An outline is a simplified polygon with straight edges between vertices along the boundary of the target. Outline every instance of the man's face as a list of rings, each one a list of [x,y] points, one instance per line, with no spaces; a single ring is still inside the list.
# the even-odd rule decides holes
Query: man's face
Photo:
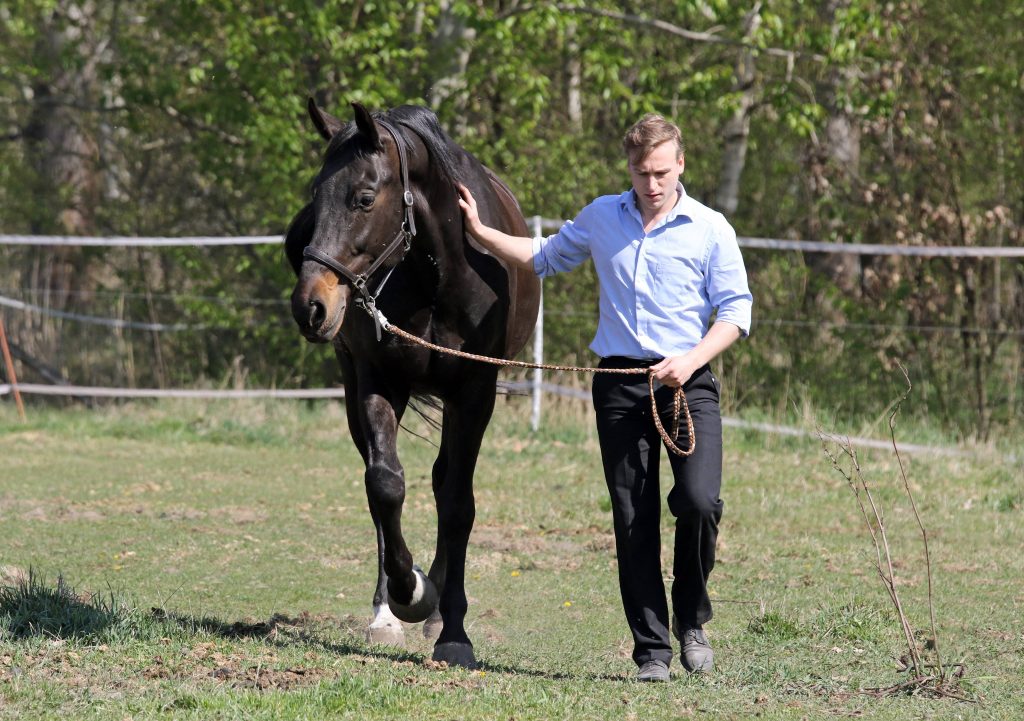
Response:
[[[645,220],[649,220],[658,215],[669,210],[676,201],[676,186],[684,168],[684,158],[677,151],[677,144],[672,141],[667,141],[656,146],[646,158],[635,161],[632,156],[629,161],[629,170],[638,205]]]

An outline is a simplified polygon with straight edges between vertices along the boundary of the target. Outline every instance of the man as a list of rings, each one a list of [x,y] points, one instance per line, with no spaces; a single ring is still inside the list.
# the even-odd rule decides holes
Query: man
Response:
[[[532,269],[541,277],[572,269],[592,257],[600,283],[598,331],[590,347],[601,357],[601,368],[649,367],[662,386],[655,392],[664,426],[669,427],[673,388],[683,385],[693,420],[696,450],[689,458],[669,454],[674,480],[667,502],[675,518],[671,630],[680,642],[682,664],[690,673],[711,671],[714,656],[702,626],[713,617],[706,582],[714,564],[717,533],[723,506],[721,498],[722,441],[718,383],[707,364],[749,331],[752,301],[735,233],[723,216],[688,197],[679,181],[685,162],[679,128],[659,115],[647,114],[630,129],[622,140],[633,188],[621,195],[599,197],[551,237],[534,240],[506,235],[482,223],[470,191],[460,185],[460,202],[468,232],[482,245],[507,261]],[[592,386],[603,465],[612,503],[621,596],[632,636],[639,681],[667,681],[673,652],[669,632],[669,618],[660,560],[660,511],[659,468],[662,443],[651,416],[647,376],[596,373]],[[716,321],[709,327],[710,316],[717,310]]]

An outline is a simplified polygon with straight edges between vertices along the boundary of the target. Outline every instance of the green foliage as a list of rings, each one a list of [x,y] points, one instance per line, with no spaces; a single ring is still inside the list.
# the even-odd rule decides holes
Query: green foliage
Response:
[[[739,206],[731,220],[741,235],[854,242],[950,245],[1020,245],[1023,210],[1015,179],[1024,176],[1023,9],[1005,1],[982,10],[960,0],[762,4],[755,19],[747,6],[724,2],[655,2],[632,14],[605,0],[573,8],[551,4],[326,0],[284,0],[278,3],[144,0],[83,4],[62,0],[16,0],[0,10],[0,232],[86,232],[115,235],[279,234],[304,202],[323,147],[304,114],[307,95],[344,119],[352,100],[380,109],[407,102],[430,104],[452,136],[506,178],[528,215],[569,219],[594,196],[622,192],[628,181],[619,146],[620,135],[644,111],[662,112],[680,124],[687,148],[686,189],[691,196],[714,205],[727,145],[724,128],[743,102],[752,100]],[[1018,425],[1024,406],[1021,384],[1021,262],[861,260],[857,267],[836,270],[820,257],[750,251],[746,257],[756,301],[754,334],[722,360],[734,403],[777,410],[807,400],[870,418],[871,397],[899,359],[920,383],[921,414],[937,417],[965,436],[988,437],[994,428]],[[294,332],[287,307],[292,278],[278,246],[248,248],[50,251],[0,247],[0,289],[36,305],[134,321],[187,322],[209,330],[168,334],[99,331],[93,326],[17,316],[7,322],[18,346],[74,382],[101,385],[322,385],[336,382],[338,371],[328,349],[308,347]],[[596,320],[596,280],[590,267],[546,282],[548,358],[555,362],[587,363]],[[753,66],[752,85],[738,83],[737,64],[746,52]],[[724,42],[686,40],[665,27],[705,32]],[[964,385],[968,402],[951,402],[948,389]],[[40,380],[38,365],[22,369],[28,380]],[[845,141],[857,152],[854,160],[839,153]]]

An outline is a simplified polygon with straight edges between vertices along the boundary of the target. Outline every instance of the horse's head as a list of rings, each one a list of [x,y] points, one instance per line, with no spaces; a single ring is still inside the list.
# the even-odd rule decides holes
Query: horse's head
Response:
[[[329,142],[323,165],[312,186],[312,201],[299,212],[289,229],[286,240],[286,253],[298,279],[291,298],[293,315],[303,335],[312,342],[329,342],[337,335],[349,306],[360,294],[366,299],[390,268],[400,261],[411,237],[412,215],[401,170],[404,154],[397,145],[399,141],[385,125],[378,124],[363,106],[353,103],[355,121],[346,125],[323,111],[310,99],[308,105],[309,113],[318,131]]]

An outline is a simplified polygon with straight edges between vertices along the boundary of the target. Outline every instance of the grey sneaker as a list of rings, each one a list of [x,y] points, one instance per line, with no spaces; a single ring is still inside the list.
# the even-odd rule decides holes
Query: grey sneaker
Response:
[[[714,662],[714,656],[713,651],[701,626],[693,627],[680,627],[677,623],[673,623],[673,630],[681,645],[681,661],[685,669],[691,673],[705,673],[713,670]]]
[[[670,673],[668,665],[664,662],[660,660],[655,659],[646,662],[641,666],[635,680],[642,682],[666,682],[670,680]]]

